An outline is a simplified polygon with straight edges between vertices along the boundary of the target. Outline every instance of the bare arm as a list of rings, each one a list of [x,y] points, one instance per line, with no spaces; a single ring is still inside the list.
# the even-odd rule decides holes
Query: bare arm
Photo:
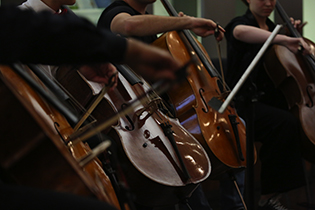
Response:
[[[136,15],[132,16],[127,13],[120,13],[113,18],[111,25],[111,29],[113,32],[122,34],[126,36],[144,36],[157,34],[169,31],[178,30],[189,29],[196,33],[199,36],[205,37],[213,34],[216,27],[216,23],[210,19],[190,17],[190,16],[175,17],[169,16],[145,15]],[[220,41],[223,37],[224,29],[220,27],[221,34],[219,37]]]
[[[244,25],[239,25],[235,27],[233,31],[233,35],[236,39],[244,42],[249,43],[255,44],[264,43],[267,39],[270,36],[271,32],[256,27]],[[310,48],[306,42],[301,38],[294,38],[284,35],[278,34],[273,41],[273,44],[278,44],[286,47],[291,51],[294,53],[297,53],[301,43],[304,48],[305,49],[303,53],[304,54],[309,54],[310,52]]]

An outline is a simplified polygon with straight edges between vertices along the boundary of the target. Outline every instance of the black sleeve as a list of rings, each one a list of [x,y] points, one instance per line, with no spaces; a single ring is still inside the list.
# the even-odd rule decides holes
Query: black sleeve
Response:
[[[235,18],[229,22],[227,26],[225,28],[226,31],[225,36],[228,41],[234,41],[236,40],[233,34],[234,28],[239,25],[248,25],[244,19],[243,17],[237,17]]]
[[[0,194],[1,192],[0,201],[0,209],[4,210],[21,209],[55,209],[57,210],[66,209],[87,210],[85,209],[102,210],[118,210],[106,202],[98,200],[94,198],[79,196],[74,194],[62,192],[58,192],[46,189],[42,189],[17,185],[0,183]]]
[[[115,16],[121,13],[127,13],[131,15],[136,15],[137,12],[133,10],[130,6],[125,5],[125,3],[124,2],[120,3],[118,2],[114,2],[114,3],[105,9],[102,13],[98,21],[97,26],[100,28],[104,28],[110,30],[110,26],[112,21]]]
[[[14,7],[0,7],[0,63],[6,64],[19,61],[23,63],[49,64],[50,65],[91,63],[108,61],[113,62],[118,62],[123,59],[127,43],[125,39],[117,36],[106,30],[97,29],[94,25],[85,19],[71,16],[63,16],[53,15],[47,12],[37,13],[27,10],[21,10]]]

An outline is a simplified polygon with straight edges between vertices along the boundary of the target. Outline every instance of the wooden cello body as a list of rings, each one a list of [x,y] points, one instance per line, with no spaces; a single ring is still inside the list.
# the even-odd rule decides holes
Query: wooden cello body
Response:
[[[118,179],[125,182],[128,187],[135,197],[135,202],[147,206],[162,206],[175,205],[190,196],[199,183],[203,181],[209,176],[211,169],[210,161],[206,152],[196,139],[183,128],[177,120],[166,117],[159,109],[160,98],[152,98],[147,94],[147,100],[137,107],[129,114],[120,116],[119,120],[106,130],[106,134],[112,137],[115,141],[117,150],[112,152],[116,154],[119,164],[116,169]],[[144,80],[132,85],[119,73],[119,81],[116,89],[112,92],[107,93],[101,102],[92,113],[93,117],[101,123],[117,113],[133,101],[138,100],[138,97],[145,95],[146,91],[149,87]],[[60,71],[57,78],[66,89],[70,90],[76,83],[69,84],[67,78],[74,78],[78,76],[76,72],[70,71],[65,75],[59,75],[66,71]],[[165,125],[171,127],[171,138],[174,138],[175,147],[172,143],[172,140],[168,138],[163,129]],[[71,94],[75,97],[80,93],[74,90]],[[87,85],[84,80],[81,87]],[[91,88],[96,91],[98,87]],[[82,98],[83,102],[87,100]],[[179,153],[176,152],[177,148]]]
[[[267,53],[265,57],[265,65],[267,72],[277,89],[281,90],[285,97],[287,102],[288,108],[300,121],[302,130],[301,131],[302,154],[308,161],[315,162],[314,146],[315,142],[315,132],[314,128],[315,122],[315,108],[314,104],[315,100],[315,96],[314,73],[308,69],[307,65],[301,55],[296,55],[283,46],[275,45]]]
[[[314,130],[315,122],[315,64],[314,60],[315,50],[315,44],[311,41],[304,38],[304,39],[311,47],[311,55],[304,56],[301,54],[294,54],[285,47],[278,45],[274,45],[265,55],[264,63],[267,73],[273,82],[276,88],[280,90],[285,96],[288,108],[299,120],[301,125],[301,138],[302,148],[301,146],[302,155],[308,160],[314,163],[315,161],[315,128]],[[279,13],[286,23],[292,36],[297,37],[302,37],[292,25],[288,17],[278,1],[276,6]]]
[[[241,169],[246,167],[246,137],[245,126],[238,116],[234,108],[230,106],[222,115],[208,105],[208,101],[213,97],[217,97],[221,98],[222,92],[218,85],[222,84],[218,75],[202,45],[195,40],[186,30],[178,32],[174,31],[166,33],[152,44],[170,52],[174,58],[184,64],[193,57],[197,56],[195,64],[189,66],[189,74],[185,82],[180,85],[177,89],[170,90],[167,94],[170,102],[174,108],[176,116],[184,127],[197,138],[199,142],[203,145],[210,157],[213,168],[210,177],[215,179],[228,170],[233,169]],[[175,16],[177,13],[168,2],[162,1],[171,15]],[[196,53],[195,48],[201,51]],[[203,55],[199,57],[199,53]]]
[[[120,209],[117,198],[109,179],[100,166],[97,157],[82,167],[79,163],[79,159],[88,154],[90,148],[81,142],[75,145],[67,146],[65,140],[73,131],[65,118],[44,100],[18,75],[10,68],[6,66],[0,66],[0,85],[2,97],[5,98],[0,105],[2,109],[1,118],[2,125],[0,130],[1,136],[1,147],[0,164],[4,174],[3,181],[27,186],[57,191],[70,193],[82,196],[93,197],[103,201]]]

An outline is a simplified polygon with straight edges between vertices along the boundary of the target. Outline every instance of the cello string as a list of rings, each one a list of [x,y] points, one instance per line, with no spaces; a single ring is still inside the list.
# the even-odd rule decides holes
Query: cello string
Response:
[[[215,70],[216,74],[215,78],[216,78],[220,79],[215,82],[219,81],[222,83],[220,83],[224,88],[225,84],[222,81],[222,77],[214,67],[207,56],[205,54],[201,49],[199,45],[195,42],[195,39],[193,39],[191,33],[188,31],[181,31],[187,33],[179,33],[180,37],[182,40],[188,51],[193,59],[197,60],[196,64],[197,70],[201,75],[200,80],[207,84],[207,79],[205,79],[209,76],[212,77],[210,73],[207,71],[209,75],[208,75],[203,71],[199,70],[203,68],[201,66],[205,67],[206,71],[207,70],[206,66],[211,66],[212,69]],[[219,90],[218,92],[216,89],[216,93],[220,96],[217,97],[222,98],[223,98],[227,95],[226,92],[222,91],[218,84]],[[208,106],[205,102],[205,108],[208,109]],[[205,63],[201,60],[204,60],[208,63]],[[192,45],[190,41],[189,41],[190,39],[193,43]],[[227,86],[225,89],[229,89]]]
[[[155,111],[154,111],[155,113],[158,108],[159,110],[159,104],[169,113],[171,112],[165,107],[167,106],[163,106],[162,101],[162,99],[150,84],[144,80],[144,78],[140,76],[133,72],[133,73],[139,77],[142,82],[142,86],[140,86],[144,89],[140,92],[145,92],[144,88],[145,89],[146,88],[152,91],[149,91],[147,97],[148,95],[148,102],[146,107],[145,105],[143,109],[144,111],[147,110],[147,106],[152,106]],[[163,118],[158,114],[157,113],[157,117],[165,124],[168,122],[170,121]],[[133,91],[137,91],[139,95],[138,89],[136,88],[137,89]],[[152,102],[154,103],[151,103]],[[168,119],[168,116],[167,117]]]
[[[182,30],[181,32],[183,33],[187,44],[187,41],[191,46],[192,49],[197,53],[201,63],[204,65],[211,77],[215,76],[216,77],[219,79],[220,79],[221,84],[224,88],[224,90],[230,90],[229,88],[222,78],[222,77],[218,72],[216,68],[214,67],[212,63],[201,48],[194,38],[192,34],[189,30]],[[162,3],[169,14],[169,15],[174,16],[178,16],[178,14],[177,12],[170,3],[166,0],[161,0]],[[226,94],[224,91],[222,94],[221,92],[221,97]],[[211,70],[213,73],[214,71],[216,75],[211,75]],[[187,48],[189,47],[187,46],[186,46]]]
[[[118,206],[113,199],[113,194],[108,196],[107,191],[112,184],[107,183],[106,178],[103,178],[103,175],[107,177],[106,172],[100,165],[98,160],[97,155],[105,151],[106,148],[111,145],[111,140],[103,138],[101,143],[100,143],[92,150],[84,144],[80,144],[77,146],[75,146],[70,142],[63,141],[66,145],[70,151],[74,151],[73,148],[81,148],[83,145],[84,154],[79,156],[79,160],[76,152],[71,152],[71,154],[79,164],[82,168],[88,163],[94,163],[87,168],[82,169],[91,175],[92,180],[94,181],[96,185],[95,189],[100,189],[100,191],[105,193],[97,193],[101,197],[104,195],[105,200],[118,208]],[[11,68],[17,73],[24,79],[26,83],[32,87],[37,93],[37,94],[43,98],[42,102],[48,105],[47,109],[51,110],[53,109],[60,110],[59,106],[54,105],[59,102],[65,102],[56,97],[55,95],[49,88],[44,85],[40,78],[37,77],[29,68],[28,71],[23,71],[22,67],[17,65],[11,65],[18,68]],[[55,127],[59,136],[63,139],[64,135],[68,136],[68,129],[62,129],[60,130]],[[60,124],[58,120],[61,120],[57,117],[56,119],[52,114],[48,114],[52,120],[54,124],[63,125],[65,124],[63,123]],[[71,126],[68,122],[69,119],[65,116],[62,120],[64,119],[67,125]],[[95,176],[89,173],[91,170],[94,171]],[[68,109],[70,115],[72,110]],[[62,111],[60,116],[64,116]],[[94,165],[94,170],[90,167]],[[99,179],[104,180],[99,183]],[[65,104],[61,103],[60,107]],[[61,132],[66,132],[62,135]],[[120,209],[125,209],[124,207]],[[103,183],[106,182],[106,184]]]
[[[227,88],[227,82],[226,84],[224,74],[222,62],[221,49],[220,41],[216,40],[217,51],[219,62],[221,74],[222,79],[222,83],[225,84],[221,86],[223,86],[223,91],[226,92],[227,92],[226,86]],[[215,30],[215,38],[217,38],[218,37],[220,32],[219,29],[219,25],[218,22]]]
[[[222,62],[221,51],[220,43],[217,41],[217,50],[219,61],[220,68],[222,80],[223,85],[224,83],[223,87],[223,91],[226,92],[227,92],[227,83],[226,85],[224,74]]]
[[[53,76],[48,75],[48,72],[41,68],[37,65],[29,64],[28,66],[37,76],[48,89],[62,101],[67,102],[71,105],[74,106],[83,113],[87,111],[85,109],[63,86],[62,86],[57,79]],[[75,70],[75,68],[71,68],[71,70]],[[58,70],[60,68],[59,66]],[[70,99],[70,103],[69,101]]]
[[[129,104],[123,109],[122,109],[116,113],[116,114],[100,124],[94,128],[84,133],[75,133],[68,138],[71,139],[76,139],[80,138],[80,141],[84,141],[84,140],[89,138],[99,132],[107,128],[116,122],[120,117],[120,116],[124,116],[129,114],[134,111],[135,108],[140,105],[148,101],[149,100],[145,97],[147,96],[142,96],[142,98],[138,98],[138,99]],[[79,134],[80,136],[76,135]]]
[[[65,87],[61,84],[60,83],[55,77],[53,77],[53,81],[68,95],[70,100],[73,104],[74,106],[80,110],[83,115],[87,112],[86,108],[79,102],[77,100]],[[77,72],[79,76],[83,78],[83,75],[80,74],[77,67],[76,68],[72,68],[71,71],[75,71]],[[96,121],[96,119],[91,115],[89,115],[93,121],[90,122],[92,123]]]
[[[10,67],[19,75],[25,80],[26,80],[29,85],[33,88],[45,99],[49,102],[60,112],[72,123],[75,123],[77,120],[77,116],[76,116],[71,112],[68,109],[63,102],[64,101],[59,100],[59,98],[51,92],[43,89],[34,79],[30,74],[26,72],[24,68],[19,64],[18,64],[14,63],[16,64],[11,64]]]
[[[53,87],[48,89],[52,90],[53,89],[52,93],[53,92],[58,96],[60,96],[60,99],[64,101],[68,100],[68,99],[75,103],[76,106],[82,110],[83,109],[82,105],[80,108],[80,105],[68,91],[59,83],[54,76],[50,76],[48,72],[36,65],[28,64],[30,65],[28,65],[37,76],[39,76],[42,81],[43,79],[44,84],[49,87]],[[44,77],[41,75],[46,75],[46,78],[42,78]],[[52,79],[53,83],[51,81]]]
[[[87,110],[86,111],[74,128],[74,131],[77,131],[81,126],[87,119],[92,113],[94,110],[104,97],[104,96],[113,85],[115,84],[116,76],[118,72],[115,72],[111,77],[109,81],[109,84],[105,85],[102,89],[98,95]]]
[[[276,3],[276,8],[278,13],[282,19],[285,23],[284,25],[286,25],[289,31],[293,37],[298,37],[303,38],[303,37],[300,33],[293,25],[291,22],[289,17],[282,6],[278,0]],[[313,52],[312,54],[306,55],[305,56],[307,59],[313,70],[314,72],[315,70],[315,58]]]
[[[145,81],[143,77],[139,76],[138,74],[134,72],[134,70],[129,67],[125,65],[121,65],[117,66],[117,68],[118,70],[127,81],[132,86],[139,83],[139,84],[143,85],[141,87],[149,89],[153,89],[152,88],[149,83]],[[158,108],[162,111],[161,109],[163,109],[168,112],[168,116],[172,116],[171,112],[170,112],[169,108],[167,108],[163,102],[163,100],[154,90],[147,96],[153,101],[154,101]],[[141,92],[145,91],[142,88]],[[161,105],[160,107],[158,106]]]
[[[178,79],[171,83],[170,81],[166,80],[159,81],[152,85],[151,89],[150,89],[143,94],[139,97],[132,101],[123,108],[117,111],[116,114],[111,117],[104,122],[102,122],[91,129],[83,132],[78,133],[74,133],[69,137],[70,141],[75,139],[79,139],[80,137],[80,141],[83,141],[93,136],[97,133],[99,133],[113,124],[121,117],[119,116],[124,116],[129,114],[133,112],[136,107],[148,102],[150,99],[146,96],[151,95],[153,91],[157,93],[159,95],[166,92],[170,87],[176,83],[180,82],[181,80],[185,79],[186,75],[181,72],[186,72],[186,68],[195,60],[189,60],[188,62],[177,71]]]
[[[219,61],[220,69],[221,73],[222,74],[218,73],[218,71],[213,64],[212,66],[213,68],[217,73],[217,76],[219,79],[223,88],[223,92],[222,95],[225,95],[226,93],[231,91],[229,87],[225,81],[223,68],[221,52],[221,46],[219,41],[215,41],[217,42],[217,49]],[[206,55],[205,54],[202,50],[201,52],[205,58],[206,57],[207,61],[212,64],[212,63]],[[219,25],[217,23],[217,28],[218,28]],[[199,48],[201,51],[200,47]],[[219,29],[215,29],[217,30]]]
[[[70,94],[59,82],[55,77],[50,77],[47,72],[42,69],[40,69],[40,67],[36,65],[29,65],[29,67],[36,75],[40,74],[44,74],[47,78],[45,79],[46,83],[44,82],[39,78],[42,82],[46,88],[47,93],[47,89],[50,90],[50,95],[52,95],[52,94],[60,100],[58,101],[68,102],[64,100],[65,96],[61,97],[59,96],[63,94],[67,95],[71,103],[70,104],[74,106],[84,114],[87,113],[87,110]],[[89,118],[90,116],[91,121],[87,124],[84,126],[89,127],[93,127],[93,126],[96,121],[96,120],[92,115],[88,115]],[[80,120],[76,115],[76,120],[70,120],[72,124],[76,124],[81,121]],[[52,88],[48,88],[50,87],[54,86],[52,85],[54,84],[46,84],[51,82],[52,81],[58,86],[53,88],[54,90],[56,91],[51,90]],[[104,139],[102,135],[98,132],[98,138],[100,139]],[[74,67],[70,70],[75,70],[77,71]],[[55,94],[55,92],[57,92],[61,93],[61,94]],[[59,90],[56,89],[60,88],[59,89]],[[68,105],[67,108],[69,108]],[[71,109],[67,110],[70,111],[70,110]],[[73,113],[73,111],[70,112]],[[78,130],[74,131],[77,132],[77,131]],[[97,134],[96,132],[95,135]]]
[[[71,193],[78,194],[78,186],[84,186],[84,190],[79,192],[90,196],[94,195],[98,199],[106,201],[113,204],[107,195],[108,184],[101,185],[103,183],[103,173],[98,173],[98,168],[82,168],[75,164],[76,158],[72,154],[70,157],[70,151],[64,149],[59,141],[57,136],[49,135],[50,131],[53,131],[51,124],[57,123],[63,127],[61,130],[64,131],[62,135],[66,136],[69,131],[70,126],[67,120],[61,113],[54,109],[53,104],[44,102],[46,98],[41,95],[40,91],[37,90],[38,87],[45,87],[42,84],[30,70],[27,70],[18,65],[14,66],[13,64],[9,66],[1,66],[1,79],[9,92],[14,95],[18,94],[22,97],[14,97],[24,108],[29,117],[23,117],[21,118],[24,123],[28,122],[38,126],[39,130],[32,130],[32,132],[39,132],[32,135],[41,142],[46,145],[47,141],[51,141],[48,146],[57,148],[46,154],[38,153],[37,150],[41,151],[42,147],[35,147],[27,150],[27,152],[43,160],[55,158],[65,160],[60,163],[61,168],[55,167],[51,168],[49,164],[49,171],[68,173],[65,175],[78,176],[79,179],[69,181],[69,179],[59,180],[60,181],[66,181],[68,188],[65,190]],[[43,178],[47,177],[48,173],[40,173],[42,168],[46,164],[35,164],[38,170],[39,174],[38,178]],[[61,189],[57,183],[48,187],[55,190]],[[27,157],[22,155],[17,159],[15,158],[17,162],[22,161]],[[94,164],[98,166],[96,160],[91,159]],[[85,151],[83,151],[83,155],[81,151],[79,156],[85,155]],[[82,174],[81,171],[87,172],[89,174]],[[26,180],[24,176],[21,181]],[[19,139],[15,143],[19,144]],[[68,158],[73,156],[73,160]],[[51,106],[49,109],[46,105]],[[48,112],[51,110],[55,110],[52,112]],[[45,126],[41,126],[44,122]],[[18,177],[15,178],[18,182]],[[16,67],[19,69],[13,68],[11,67]],[[102,183],[98,181],[101,179]],[[37,158],[34,159],[35,163]],[[104,194],[98,192],[104,192]],[[23,136],[21,136],[23,141]],[[93,175],[91,174],[95,171]]]
[[[200,61],[204,66],[208,66],[202,61],[206,61],[211,67],[212,70],[216,72],[216,77],[219,78],[219,82],[220,81],[222,86],[224,87],[223,90],[229,91],[230,89],[225,82],[223,78],[222,79],[223,74],[218,73],[218,70],[214,67],[212,63],[201,48],[196,42],[194,38],[193,40],[193,36],[190,31],[186,30],[183,30],[184,33],[183,33],[187,38],[187,42],[189,42],[190,43],[192,48],[197,48],[193,51],[200,52],[198,56],[199,56],[203,59],[200,59]],[[223,96],[225,92],[223,92],[222,94]],[[210,76],[212,75],[209,72]],[[192,42],[194,43],[191,43]]]

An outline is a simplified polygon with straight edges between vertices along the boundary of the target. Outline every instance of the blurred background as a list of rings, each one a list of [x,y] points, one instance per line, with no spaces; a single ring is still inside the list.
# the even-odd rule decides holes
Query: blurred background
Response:
[[[209,18],[217,22],[224,27],[230,20],[236,16],[241,15],[245,12],[247,8],[241,0],[169,0],[177,11],[181,11],[188,15],[193,16]],[[289,16],[308,22],[303,31],[303,36],[315,42],[315,0],[278,0]],[[301,205],[296,205],[308,201],[315,201],[314,197],[315,193],[315,184],[314,180],[315,174],[314,168],[310,164],[306,165],[306,170],[308,173],[310,184],[305,188],[299,189],[287,195],[286,198],[287,205],[297,210],[315,209],[315,207],[307,208],[301,207]],[[96,24],[101,13],[113,0],[77,0],[76,4],[70,7],[77,15],[85,17],[95,24]],[[219,209],[219,182],[210,180],[203,183],[205,192],[208,199],[214,209]],[[205,38],[198,38],[207,51],[212,61],[218,69],[218,57],[217,44],[213,36]],[[159,15],[168,15],[161,2],[158,0],[147,10],[151,13]],[[259,196],[259,160],[255,167],[255,197]],[[26,0],[0,0],[0,5],[17,5],[21,4]],[[224,40],[220,43],[221,49],[221,55],[224,61],[226,56],[226,41]],[[270,17],[274,22],[279,23],[283,22],[276,11]]]
[[[210,18],[216,21],[224,27],[232,18],[245,12],[246,6],[239,0],[169,0],[173,5],[177,11],[182,11],[187,15]],[[313,41],[315,40],[315,15],[314,11],[315,7],[315,0],[278,0],[281,4],[289,16],[308,22],[308,24],[304,27],[303,36]],[[96,23],[101,13],[105,7],[114,0],[77,0],[77,3],[71,7],[76,14],[87,18],[94,23]],[[216,44],[213,36],[207,38],[199,39],[206,49],[211,58],[217,58],[218,56]],[[157,0],[151,8],[149,8],[149,12],[160,15],[168,15],[160,1]],[[0,0],[0,4],[3,5],[11,4],[18,5],[24,2],[26,0]],[[222,57],[226,58],[226,44],[224,39],[221,43]],[[282,23],[281,18],[275,13],[270,17],[277,23]]]

